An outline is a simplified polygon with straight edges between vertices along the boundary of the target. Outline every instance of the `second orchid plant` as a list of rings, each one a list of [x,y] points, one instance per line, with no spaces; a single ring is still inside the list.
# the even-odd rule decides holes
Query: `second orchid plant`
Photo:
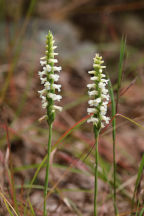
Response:
[[[104,62],[99,54],[96,54],[93,65],[93,70],[88,72],[91,76],[90,80],[91,79],[93,83],[87,85],[88,89],[88,94],[90,98],[88,102],[90,107],[87,110],[88,114],[90,114],[90,117],[87,122],[92,122],[95,136],[95,180],[94,199],[94,216],[98,215],[97,214],[97,207],[98,179],[98,141],[100,130],[105,127],[105,125],[109,123],[110,118],[106,116],[107,112],[107,107],[109,99],[108,89],[106,87],[108,80],[107,81],[106,76],[103,72],[103,68],[104,69],[107,67],[102,65]]]

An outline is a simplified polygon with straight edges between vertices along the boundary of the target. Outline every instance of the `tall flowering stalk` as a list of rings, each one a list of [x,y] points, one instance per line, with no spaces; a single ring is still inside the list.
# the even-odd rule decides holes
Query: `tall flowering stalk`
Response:
[[[48,35],[46,37],[46,52],[45,56],[40,59],[40,63],[43,68],[41,72],[40,70],[38,73],[40,77],[41,83],[43,85],[43,89],[37,92],[40,94],[40,98],[42,99],[42,108],[46,109],[47,114],[45,116],[47,120],[49,127],[49,135],[47,151],[47,158],[46,173],[45,177],[44,196],[44,216],[48,215],[47,214],[46,207],[46,199],[48,188],[49,169],[50,163],[51,144],[52,134],[52,125],[54,121],[55,117],[55,114],[56,110],[62,111],[62,107],[55,105],[55,101],[60,101],[62,97],[61,95],[56,94],[56,91],[60,92],[61,90],[61,85],[54,83],[57,82],[59,78],[59,74],[55,74],[55,72],[60,72],[62,68],[54,65],[59,61],[54,57],[59,54],[54,51],[54,50],[58,47],[54,46],[54,42],[52,33],[49,31]]]
[[[106,76],[107,75],[103,74],[103,69],[107,67],[102,65],[104,62],[99,54],[96,54],[95,59],[94,57],[93,70],[87,72],[91,75],[92,75],[90,79],[94,82],[92,83],[87,85],[88,89],[88,94],[90,98],[88,102],[89,106],[90,106],[87,110],[88,114],[92,114],[91,115],[87,122],[92,122],[93,124],[95,139],[95,180],[94,199],[94,216],[98,215],[97,214],[97,198],[98,178],[98,141],[100,130],[105,127],[105,125],[109,123],[110,118],[106,116],[107,111],[107,107],[109,99],[109,95],[106,86],[108,82],[109,81],[105,78]]]

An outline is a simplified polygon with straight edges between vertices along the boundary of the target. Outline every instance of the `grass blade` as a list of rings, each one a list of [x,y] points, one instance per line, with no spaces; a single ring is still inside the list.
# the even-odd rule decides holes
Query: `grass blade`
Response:
[[[16,216],[18,216],[18,215],[8,200],[6,198],[2,192],[0,192],[0,195],[2,198],[5,204],[6,207],[10,215],[10,216],[14,216],[14,214],[12,213],[12,211],[15,213]],[[10,208],[12,208],[10,209]],[[12,209],[12,211],[11,210]]]
[[[36,216],[32,205],[29,199],[28,203],[29,202],[30,209],[32,214],[32,216]]]
[[[136,182],[134,191],[132,201],[132,209],[133,211],[134,203],[135,195],[138,187],[140,183],[144,168],[144,155],[143,153],[142,159],[140,163],[140,165],[138,171]]]
[[[119,113],[117,114],[116,115],[126,119],[134,124],[144,130],[144,126],[143,126],[132,119],[123,115]]]
[[[142,209],[139,216],[143,216],[144,214],[144,208],[142,208]]]
[[[116,112],[118,112],[118,108],[119,98],[120,94],[119,96],[120,91],[122,76],[123,64],[125,52],[126,46],[126,38],[124,37],[122,37],[120,48],[120,57],[119,61],[118,74],[117,90],[116,107]]]
[[[112,124],[113,130],[112,130],[113,146],[113,193],[114,207],[115,215],[119,214],[118,213],[118,211],[116,203],[116,152],[115,150],[116,146],[115,148],[116,144],[116,118],[113,117],[116,115],[116,107],[115,103],[114,94],[110,79],[109,80],[108,86],[109,88],[109,92],[111,99],[112,116]]]

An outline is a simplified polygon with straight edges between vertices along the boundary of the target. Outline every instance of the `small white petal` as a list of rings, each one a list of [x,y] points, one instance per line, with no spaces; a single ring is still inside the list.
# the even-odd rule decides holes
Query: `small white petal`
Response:
[[[38,91],[39,94],[42,95],[46,93],[46,89],[45,89]]]
[[[40,78],[41,80],[41,84],[44,84],[47,80],[47,78]]]
[[[51,67],[51,66],[47,64],[46,67],[47,71],[50,72],[52,68]]]
[[[54,63],[58,63],[58,60],[56,59],[49,59],[49,62]]]
[[[45,109],[46,108],[48,104],[47,101],[46,102],[42,104],[42,108]]]
[[[89,118],[87,121],[89,124],[90,122],[95,123],[97,124],[99,121],[97,118],[93,117]]]
[[[52,70],[52,69],[50,65],[48,64],[44,67],[43,66],[43,70],[46,72],[44,73],[49,72]]]
[[[93,64],[93,67],[101,68],[102,67],[98,64]]]
[[[101,74],[101,77],[106,77],[106,75],[105,74]]]
[[[98,94],[99,93],[95,90],[91,91],[88,91],[89,96],[94,96]]]
[[[95,113],[97,113],[97,109],[95,108],[87,108],[87,110],[88,114]]]
[[[61,90],[61,85],[59,84],[54,84],[51,86],[59,91],[58,92],[62,91]]]
[[[105,99],[109,101],[110,96],[109,95],[101,94],[101,96],[104,100]]]
[[[42,73],[44,72],[39,71],[38,74],[40,77],[41,78],[42,78],[44,74]]]
[[[92,83],[93,84],[88,84],[87,86],[89,89],[97,87],[96,86],[94,82],[94,84]]]
[[[105,112],[106,110],[107,112],[107,106],[103,105],[100,107],[100,110]]]
[[[108,102],[109,101],[104,101],[103,104],[105,106],[107,106]]]
[[[45,70],[43,71],[39,71],[38,74],[40,76],[40,80],[43,76],[44,75],[46,75],[47,74]]]
[[[104,79],[100,79],[102,80],[100,81],[107,84],[109,80]]]
[[[41,66],[43,66],[47,64],[47,62],[45,61],[40,61]]]
[[[49,93],[48,95],[51,99],[59,101],[63,98],[62,97],[61,95],[57,95],[53,93]]]
[[[102,82],[101,81],[98,85],[100,89],[101,87],[101,89],[105,88],[106,84]]]
[[[102,116],[102,120],[103,120],[107,123],[105,124],[109,124],[110,118],[105,116]]]
[[[101,124],[101,128],[104,128],[105,126],[102,122]]]
[[[54,80],[54,81],[58,81],[59,77],[59,75],[55,74],[50,74],[50,78]]]
[[[57,46],[53,46],[53,50],[57,48]]]
[[[62,111],[62,107],[60,106],[58,106],[54,105],[53,108],[57,110]]]
[[[88,102],[91,107],[92,106],[96,106],[101,102],[101,98],[96,98],[98,99],[90,100]]]
[[[88,71],[89,74],[93,74],[97,73],[93,70],[94,71]]]
[[[46,102],[46,97],[44,96],[40,96],[42,100],[42,104]]]
[[[107,94],[108,92],[109,91],[105,88],[103,88],[102,91],[103,94]]]
[[[55,71],[60,72],[62,69],[61,65],[60,67],[54,66],[53,69]]]
[[[46,56],[40,58],[41,60],[45,60],[46,58]]]
[[[46,81],[44,85],[46,90],[50,90],[50,84],[47,80],[47,83]]]
[[[99,77],[94,76],[90,78],[90,79],[94,81],[99,79],[97,78]]]
[[[54,52],[54,53],[51,54],[54,55],[54,56],[59,54],[57,53]]]

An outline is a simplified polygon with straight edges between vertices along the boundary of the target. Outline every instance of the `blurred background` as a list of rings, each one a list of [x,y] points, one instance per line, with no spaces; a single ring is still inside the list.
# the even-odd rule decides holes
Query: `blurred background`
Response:
[[[117,88],[118,70],[121,38],[125,35],[127,44],[123,72],[123,78],[121,88],[125,93],[120,99],[118,112],[142,124],[144,117],[144,48],[144,0],[135,0],[51,0],[0,0],[0,162],[0,187],[12,204],[11,184],[6,171],[10,165],[18,201],[24,202],[29,185],[37,167],[45,156],[48,136],[47,125],[45,121],[41,122],[37,120],[46,113],[41,107],[41,102],[37,91],[42,88],[37,73],[41,68],[39,62],[45,51],[45,36],[51,29],[56,41],[59,64],[63,68],[60,79],[63,98],[61,104],[64,108],[62,113],[58,113],[54,125],[53,146],[62,135],[66,131],[87,115],[87,103],[88,99],[86,86],[89,82],[89,76],[87,71],[92,69],[93,59],[96,52],[103,56],[114,90]],[[94,142],[92,125],[84,123],[58,144],[53,153],[51,164],[50,188],[60,179],[60,183],[48,199],[47,204],[52,215],[93,215],[94,155],[94,151],[87,155]],[[117,138],[116,149],[118,197],[118,210],[127,216],[130,209],[131,200],[134,189],[139,163],[144,152],[144,135],[142,129],[120,117],[117,120]],[[100,215],[113,216],[112,185],[112,143],[111,124],[100,137],[99,149],[100,153],[98,210]],[[41,187],[44,183],[45,170],[41,169],[35,182],[30,197],[31,201],[37,215],[42,215],[43,192]],[[144,182],[142,178],[137,198],[142,206],[144,202]],[[1,203],[0,215],[8,215],[5,206]],[[81,155],[88,158],[83,162],[81,159]],[[71,165],[79,158],[75,166]],[[23,207],[18,210],[23,214]],[[111,106],[108,111],[111,117]],[[68,168],[67,175],[63,174]]]

